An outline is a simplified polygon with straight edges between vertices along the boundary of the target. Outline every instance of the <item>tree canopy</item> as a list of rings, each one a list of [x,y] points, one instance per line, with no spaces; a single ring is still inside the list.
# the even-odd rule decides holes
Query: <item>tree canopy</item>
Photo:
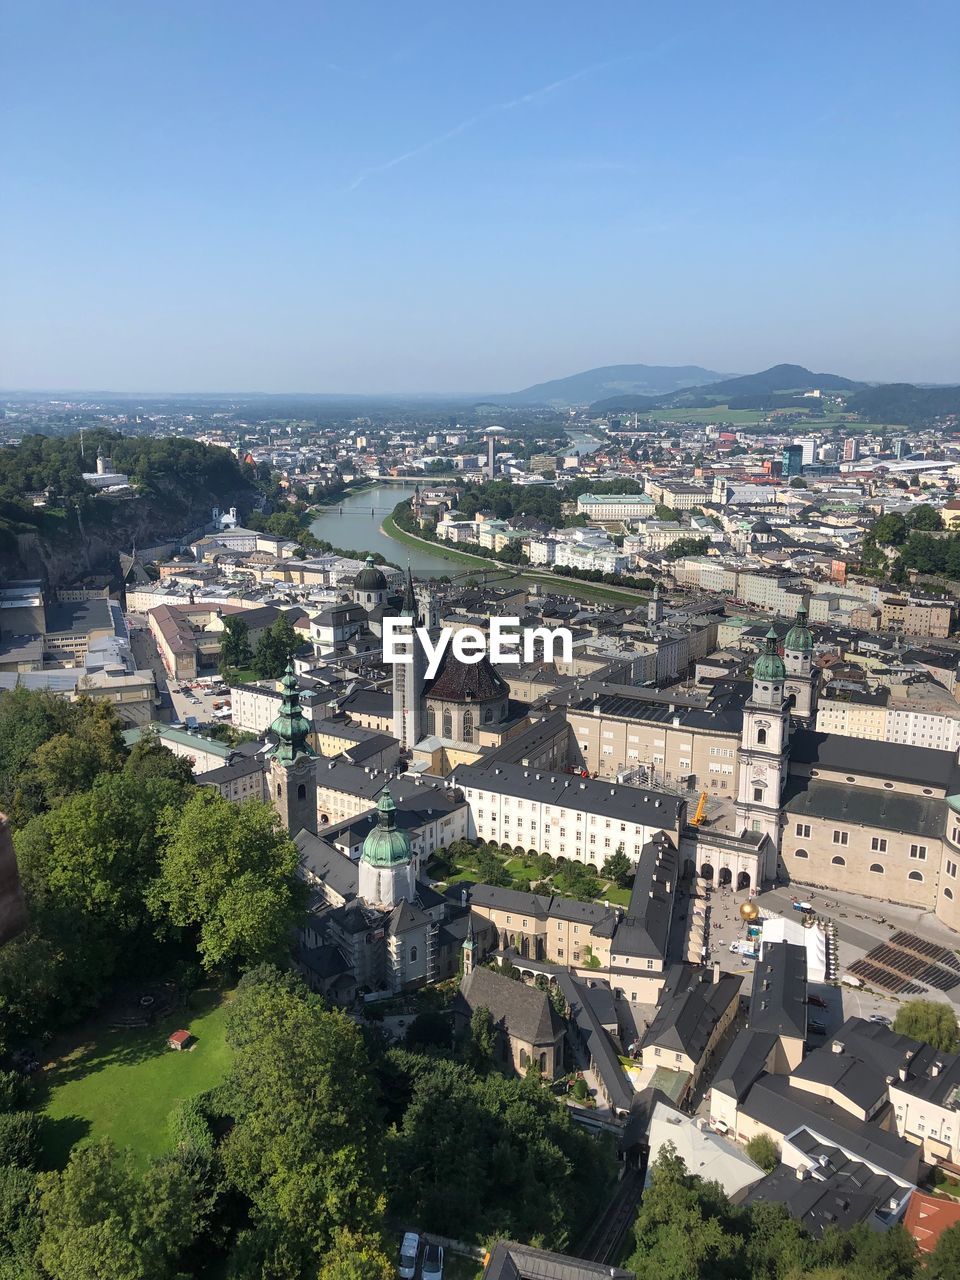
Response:
[[[957,1046],[958,1030],[956,1013],[951,1005],[943,1001],[916,999],[907,1001],[900,1005],[893,1025],[896,1032],[927,1043],[944,1052],[954,1052]]]

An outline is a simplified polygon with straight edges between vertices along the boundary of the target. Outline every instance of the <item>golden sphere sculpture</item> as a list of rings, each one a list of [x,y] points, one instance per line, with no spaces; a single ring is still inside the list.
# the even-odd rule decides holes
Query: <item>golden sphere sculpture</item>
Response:
[[[749,900],[742,903],[739,908],[740,917],[745,921],[754,921],[760,916],[759,908],[755,902]]]

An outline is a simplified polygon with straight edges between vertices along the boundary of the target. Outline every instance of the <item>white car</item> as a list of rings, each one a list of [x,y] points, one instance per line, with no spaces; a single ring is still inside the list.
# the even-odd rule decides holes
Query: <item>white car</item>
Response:
[[[400,1249],[400,1256],[398,1274],[401,1280],[414,1280],[419,1252],[420,1238],[416,1232],[405,1232]]]
[[[422,1280],[442,1280],[443,1274],[443,1247],[437,1244],[428,1243],[425,1249],[421,1272]]]

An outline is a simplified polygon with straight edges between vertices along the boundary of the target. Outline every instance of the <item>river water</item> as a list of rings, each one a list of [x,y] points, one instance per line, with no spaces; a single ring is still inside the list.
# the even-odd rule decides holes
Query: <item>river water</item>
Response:
[[[381,532],[380,525],[398,503],[413,496],[416,485],[384,484],[353,493],[327,508],[310,524],[310,530],[317,537],[343,549],[381,553],[387,560],[404,567],[409,562],[414,572],[421,575],[451,575],[463,571],[464,566],[425,549],[403,546]]]
[[[311,522],[310,529],[316,537],[342,549],[381,553],[386,559],[403,567],[409,562],[414,572],[420,575],[451,575],[464,572],[467,566],[462,562],[453,561],[425,548],[409,548],[394,541],[381,531],[380,525],[398,503],[412,497],[415,491],[415,484],[390,483],[377,486],[349,495],[327,508]],[[570,447],[580,453],[590,453],[599,448],[604,441],[570,431]]]

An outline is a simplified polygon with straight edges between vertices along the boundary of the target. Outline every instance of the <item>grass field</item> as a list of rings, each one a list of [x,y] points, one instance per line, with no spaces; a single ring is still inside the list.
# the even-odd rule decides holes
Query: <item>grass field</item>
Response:
[[[50,1092],[44,1111],[43,1152],[46,1167],[63,1167],[73,1144],[83,1138],[110,1138],[118,1147],[131,1146],[140,1164],[171,1149],[166,1117],[177,1102],[213,1087],[225,1078],[232,1055],[225,1039],[225,1015],[229,997],[211,989],[195,994],[188,1009],[180,1009],[146,1029],[106,1030],[78,1043],[43,1075]],[[177,1052],[166,1047],[167,1035],[183,1027],[197,1037],[192,1051]]]
[[[516,568],[519,575],[517,580],[528,585],[539,584],[584,600],[602,603],[626,603],[640,606],[647,598],[647,594],[628,588],[620,588],[590,583],[549,573],[540,574],[520,566]],[[476,556],[410,534],[397,526],[391,515],[382,522],[381,528],[385,535],[407,547],[426,548],[455,564],[460,564],[491,572],[498,572],[501,568],[494,560]]]

